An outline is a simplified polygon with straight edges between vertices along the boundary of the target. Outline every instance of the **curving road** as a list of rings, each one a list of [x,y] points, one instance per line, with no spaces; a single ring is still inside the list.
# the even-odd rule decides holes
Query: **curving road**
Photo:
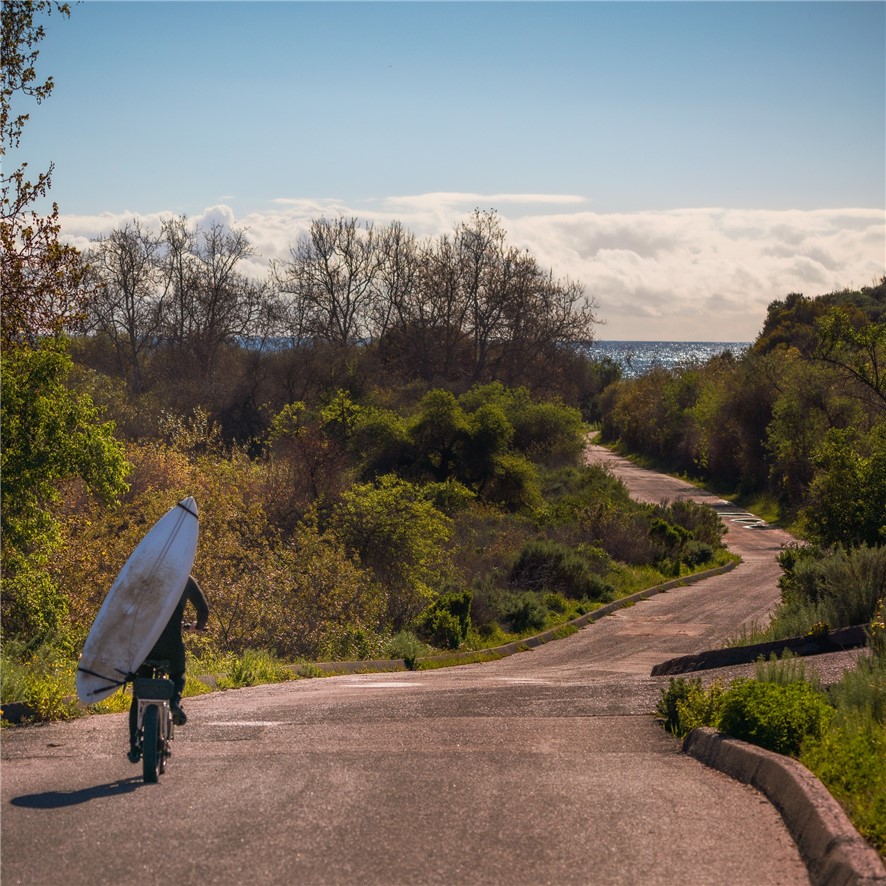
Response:
[[[172,765],[157,786],[142,785],[125,757],[125,715],[84,718],[70,723],[4,731],[2,745],[2,884],[239,884],[244,882],[310,884],[749,884],[808,884],[807,873],[777,812],[756,792],[684,755],[650,716],[666,678],[648,677],[657,661],[717,645],[741,625],[763,620],[777,599],[775,554],[788,535],[733,522],[727,541],[745,560],[735,571],[639,603],[555,643],[496,662],[437,671],[334,677],[213,694],[189,701],[190,724],[179,730]],[[643,471],[593,446],[587,458],[606,461],[639,497],[653,501],[681,496],[720,501],[673,479]]]

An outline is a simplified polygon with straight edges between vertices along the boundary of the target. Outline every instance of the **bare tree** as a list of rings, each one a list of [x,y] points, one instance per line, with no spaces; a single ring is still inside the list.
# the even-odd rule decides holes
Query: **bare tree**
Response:
[[[375,294],[374,286],[381,262],[372,224],[362,224],[355,218],[340,218],[334,219],[321,218],[312,222],[309,233],[302,236],[290,251],[291,259],[279,268],[278,279],[282,291],[290,295],[295,304],[295,315],[311,336],[346,347],[364,340],[369,334]]]
[[[218,221],[205,228],[191,229],[185,216],[169,219],[163,226],[163,276],[166,294],[163,327],[168,340],[178,347],[186,348],[197,362],[203,375],[207,378],[214,373],[220,348],[226,343],[244,343],[253,336],[262,334],[273,315],[268,299],[269,288],[266,281],[254,281],[238,270],[238,265],[254,253],[244,230],[230,229]]]
[[[127,378],[131,391],[137,395],[143,392],[143,352],[158,340],[163,314],[163,291],[159,265],[160,238],[143,229],[135,220],[105,237],[98,238],[87,256],[96,290],[89,312],[90,326],[106,335],[113,345],[121,373]]]

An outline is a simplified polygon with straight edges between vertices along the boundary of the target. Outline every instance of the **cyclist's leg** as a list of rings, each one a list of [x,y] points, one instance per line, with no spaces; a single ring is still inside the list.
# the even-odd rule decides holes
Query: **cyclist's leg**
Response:
[[[176,725],[184,725],[187,719],[185,713],[181,707],[181,699],[185,683],[185,672],[183,671],[170,674],[170,678],[174,684],[175,690],[170,702],[170,706],[173,714],[173,718]]]
[[[138,700],[133,691],[133,697],[130,708],[129,717],[130,749],[128,755],[131,762],[136,763],[139,761],[140,757],[138,746],[137,714],[138,708]]]

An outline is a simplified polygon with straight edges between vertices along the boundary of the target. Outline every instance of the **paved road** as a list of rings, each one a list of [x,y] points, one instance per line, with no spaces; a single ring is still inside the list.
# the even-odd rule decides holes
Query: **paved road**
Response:
[[[10,884],[237,884],[245,882],[315,884],[749,884],[808,884],[805,870],[778,814],[757,792],[683,755],[650,715],[665,679],[648,677],[653,662],[715,645],[742,624],[762,619],[776,600],[774,553],[787,537],[775,530],[748,530],[735,523],[729,541],[746,562],[727,575],[655,597],[584,629],[571,637],[495,663],[428,672],[337,677],[213,694],[189,701],[190,724],[179,731],[172,765],[158,786],[142,786],[124,755],[126,728],[122,714],[4,732],[2,750],[2,882]],[[607,459],[641,495],[653,500],[698,492],[667,478],[652,479],[592,448],[588,457]]]

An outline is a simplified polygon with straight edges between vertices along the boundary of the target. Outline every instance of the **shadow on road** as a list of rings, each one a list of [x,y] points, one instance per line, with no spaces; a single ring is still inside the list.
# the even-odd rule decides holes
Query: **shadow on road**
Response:
[[[81,804],[93,800],[116,796],[133,792],[144,783],[141,778],[132,777],[105,784],[69,792],[55,791],[50,791],[16,797],[10,800],[11,805],[35,809],[53,809]]]

